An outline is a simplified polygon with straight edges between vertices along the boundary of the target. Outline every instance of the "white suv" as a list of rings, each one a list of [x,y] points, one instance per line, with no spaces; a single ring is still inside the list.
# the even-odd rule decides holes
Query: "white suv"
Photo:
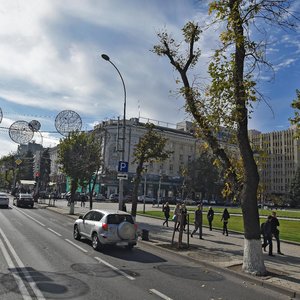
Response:
[[[104,245],[110,245],[125,246],[129,249],[131,249],[137,244],[137,226],[130,214],[122,211],[114,210],[106,210],[92,209],[83,216],[81,216],[75,221],[73,229],[73,235],[76,240],[80,240],[81,237],[89,239],[92,241],[92,247],[96,250],[101,250]]]

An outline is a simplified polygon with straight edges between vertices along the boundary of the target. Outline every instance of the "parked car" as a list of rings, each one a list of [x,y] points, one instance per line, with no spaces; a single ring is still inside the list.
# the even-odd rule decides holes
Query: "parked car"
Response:
[[[137,243],[137,226],[132,217],[129,213],[123,212],[116,210],[106,210],[92,209],[83,216],[81,216],[75,221],[73,229],[73,235],[76,240],[80,240],[82,238],[86,238],[92,241],[92,247],[96,250],[101,250],[106,245],[126,246],[128,249],[132,249]]]
[[[39,191],[39,198],[42,199],[49,199],[49,197],[50,193],[47,191]]]
[[[191,199],[185,199],[184,202],[186,205],[197,205],[196,201],[195,201]]]
[[[138,202],[143,203],[144,203],[144,199],[145,199],[145,203],[151,203],[151,204],[155,202],[156,204],[157,202],[157,200],[153,197],[141,195],[142,196],[138,196]]]
[[[22,206],[28,206],[32,208],[34,207],[34,200],[31,194],[28,194],[20,193],[18,196],[13,199],[13,205],[16,205],[17,207]]]
[[[124,202],[127,203],[132,202],[132,196],[130,195],[125,195],[124,198]]]
[[[0,206],[2,206],[8,208],[9,206],[9,200],[8,196],[4,193],[0,193]]]
[[[109,196],[109,200],[111,200],[113,202],[118,202],[119,198],[119,195],[117,194],[112,194]]]
[[[101,194],[97,194],[95,197],[95,201],[105,201],[106,199],[106,197],[105,196]]]

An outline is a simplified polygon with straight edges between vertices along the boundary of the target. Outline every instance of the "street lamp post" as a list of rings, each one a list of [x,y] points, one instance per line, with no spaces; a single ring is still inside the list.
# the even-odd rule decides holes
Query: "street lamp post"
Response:
[[[122,152],[121,158],[124,163],[125,157],[125,142],[126,122],[126,89],[124,81],[122,76],[119,70],[116,66],[110,59],[108,55],[104,54],[102,54],[101,57],[105,60],[107,61],[115,68],[119,75],[121,79],[123,87],[124,93],[124,97],[123,116],[123,123],[122,144],[122,148],[121,152]],[[123,178],[120,178],[119,181],[119,210],[122,210],[123,206],[123,193],[124,193],[123,189],[124,185]]]
[[[160,172],[159,182],[157,196],[157,207],[159,207],[160,200],[161,196],[161,186],[162,172]]]
[[[145,207],[147,192],[146,193],[147,189],[147,167],[145,167],[145,171],[144,186],[144,194],[143,209],[143,213],[145,213]]]

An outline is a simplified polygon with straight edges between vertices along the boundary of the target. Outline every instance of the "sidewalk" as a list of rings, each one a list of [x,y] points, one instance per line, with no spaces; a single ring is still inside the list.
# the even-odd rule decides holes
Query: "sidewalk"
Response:
[[[264,252],[265,264],[270,275],[263,278],[245,275],[241,268],[243,256],[243,245],[244,239],[242,234],[230,232],[230,224],[229,227],[229,236],[224,236],[220,230],[209,231],[205,226],[203,229],[203,240],[200,240],[196,233],[193,238],[189,237],[190,248],[183,250],[177,250],[176,247],[171,247],[174,222],[170,221],[168,227],[162,226],[163,220],[138,215],[136,219],[140,232],[144,229],[149,231],[149,242],[141,241],[144,243],[150,243],[155,246],[164,248],[168,250],[176,251],[179,254],[212,266],[220,268],[226,268],[249,280],[249,281],[266,286],[271,285],[271,289],[278,289],[291,297],[300,297],[300,245],[291,243],[281,242],[281,250],[285,255],[276,255],[276,240],[273,243],[275,257],[270,257]],[[73,218],[77,218],[78,214],[83,214],[89,210],[89,203],[87,202],[85,208],[81,207],[79,202],[75,206],[75,215],[69,216],[69,208],[64,200],[57,200],[54,207],[47,206],[48,202],[42,206]],[[118,203],[93,202],[93,208],[109,209],[118,207]],[[160,208],[154,208],[150,205],[147,205],[146,210],[162,209]],[[183,234],[183,243],[187,243],[187,234]],[[178,241],[178,232],[176,232],[174,241]],[[128,212],[131,208],[131,204],[126,204]],[[142,211],[142,205],[138,204],[138,211]],[[189,231],[193,230],[194,226],[190,225]]]

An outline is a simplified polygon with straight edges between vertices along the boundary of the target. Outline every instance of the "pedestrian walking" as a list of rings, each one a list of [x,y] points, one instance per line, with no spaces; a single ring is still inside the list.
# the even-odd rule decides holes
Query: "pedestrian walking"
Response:
[[[262,249],[263,247],[264,252],[266,252],[266,246],[268,245],[267,238],[265,234],[265,230],[264,227],[268,219],[266,221],[261,224],[260,229],[261,234],[263,238]]]
[[[163,204],[163,210],[165,218],[165,221],[163,222],[163,226],[166,224],[167,227],[169,227],[168,225],[168,221],[170,217],[170,209],[169,204],[167,201],[164,206]]]
[[[187,223],[187,209],[185,204],[184,202],[181,206],[180,212],[181,216],[181,220],[183,228],[183,231],[186,231],[185,227]]]
[[[177,203],[174,210],[172,220],[175,222],[176,226],[175,230],[178,230],[180,225],[180,220],[179,215],[180,217],[180,211],[181,207],[179,203]],[[177,225],[176,223],[177,221]]]
[[[280,225],[276,215],[276,213],[274,210],[272,213],[271,226],[272,234],[276,240],[277,244],[277,253],[281,255],[283,255],[283,254],[280,249],[280,241],[279,234],[280,232],[278,228],[276,228],[280,226]]]
[[[85,194],[81,194],[80,198],[81,202],[81,207],[85,207],[86,197],[86,195]]]
[[[202,234],[202,227],[203,217],[202,210],[202,206],[199,204],[196,209],[194,215],[194,223],[195,227],[192,233],[191,232],[191,237],[193,237],[193,236],[197,231],[199,228],[199,238],[202,239],[203,239]]]
[[[266,250],[266,246],[269,246],[269,256],[274,256],[273,254],[272,233],[272,223],[271,225],[272,220],[272,216],[270,214],[267,219],[267,220],[262,227],[263,232],[264,242],[262,245],[262,246],[265,252]]]
[[[211,206],[210,208],[209,206],[209,209],[207,213],[207,217],[209,225],[209,230],[212,231],[212,224],[214,216],[214,211]]]
[[[221,221],[223,221],[223,236],[225,233],[227,237],[228,235],[228,228],[227,228],[229,217],[230,219],[230,215],[227,209],[228,208],[225,208],[222,215]]]

